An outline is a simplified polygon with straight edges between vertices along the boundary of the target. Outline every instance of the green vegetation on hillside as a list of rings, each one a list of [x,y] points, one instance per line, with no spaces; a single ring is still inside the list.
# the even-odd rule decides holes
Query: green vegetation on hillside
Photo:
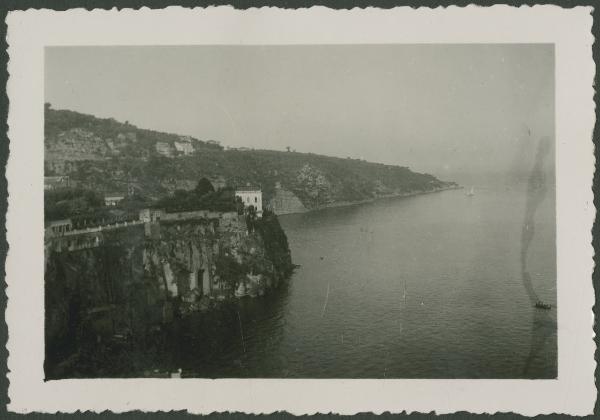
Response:
[[[97,191],[81,188],[66,188],[52,191],[46,191],[44,197],[44,216],[46,222],[67,219],[71,220],[75,228],[90,227],[110,223],[134,220],[138,219],[140,209],[147,207],[151,204],[147,199],[139,195],[127,196],[115,206],[105,207],[104,199]]]
[[[153,151],[156,142],[165,142],[170,143],[180,140],[181,136],[173,134],[164,133],[146,129],[141,129],[127,122],[123,123],[119,122],[112,118],[107,118],[103,119],[90,115],[68,110],[56,110],[52,109],[50,103],[45,103],[45,117],[44,134],[47,141],[57,138],[60,134],[76,128],[83,129],[103,139],[117,139],[120,135],[126,138],[133,139],[132,133],[135,135],[135,146],[132,141],[129,148],[124,152],[133,156],[139,155],[138,147]],[[207,149],[222,150],[221,146],[196,139],[192,139]]]
[[[176,190],[173,195],[166,196],[153,204],[153,207],[164,209],[168,212],[177,212],[199,210],[206,210],[223,212],[238,211],[243,211],[243,205],[239,199],[235,197],[234,189],[229,188],[225,188],[214,191],[206,191],[201,188],[197,188],[191,191],[180,190]]]
[[[386,195],[428,191],[451,186],[456,184],[441,181],[431,175],[416,173],[405,167],[372,163],[357,159],[339,158],[307,153],[260,150],[224,150],[220,145],[194,139],[194,153],[177,153],[164,157],[158,150],[157,144],[173,143],[181,140],[181,136],[140,129],[130,124],[118,122],[112,119],[102,119],[70,111],[54,110],[46,106],[45,120],[46,175],[68,175],[77,184],[96,191],[121,191],[132,185],[146,196],[155,200],[170,195],[177,196],[176,201],[184,202],[184,194],[175,190],[192,190],[199,179],[206,178],[231,186],[260,185],[266,204],[275,194],[277,185],[294,193],[308,209],[339,202],[354,202]]]
[[[141,209],[150,207],[163,209],[168,212],[176,212],[202,210],[225,212],[236,211],[242,215],[244,206],[231,188],[222,188],[216,191],[207,179],[203,178],[198,183],[195,189],[190,191],[178,190],[157,200],[151,200],[140,194],[126,196],[114,206],[106,207],[102,196],[95,191],[82,188],[69,188],[47,191],[44,196],[46,221],[59,220],[71,218],[75,225],[84,224],[90,226],[113,221],[137,219]]]
[[[45,192],[44,198],[45,216],[46,220],[57,220],[64,219],[75,216],[88,215],[94,213],[105,205],[102,197],[94,191],[76,188],[65,189]]]

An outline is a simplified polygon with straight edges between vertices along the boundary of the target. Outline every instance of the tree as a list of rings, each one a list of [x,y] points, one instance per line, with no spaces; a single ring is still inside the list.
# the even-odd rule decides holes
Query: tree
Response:
[[[79,215],[87,215],[97,213],[103,210],[104,206],[104,202],[103,197],[99,195],[96,191],[77,188],[67,188],[59,190],[52,191],[46,191],[44,197],[44,212],[46,220],[56,220],[73,217]]]
[[[242,200],[241,197],[237,196],[235,196],[235,207],[238,214],[239,215],[243,215],[244,211],[244,205]]]
[[[252,219],[250,220],[255,220],[257,216],[257,214],[256,209],[254,205],[249,205],[247,209],[249,217]]]
[[[254,230],[257,217],[256,208],[252,205],[251,205],[247,207],[246,222],[247,228],[249,233],[252,233]]]
[[[199,196],[203,196],[209,193],[211,193],[215,191],[215,190],[212,184],[207,178],[203,177],[198,183],[194,191]]]

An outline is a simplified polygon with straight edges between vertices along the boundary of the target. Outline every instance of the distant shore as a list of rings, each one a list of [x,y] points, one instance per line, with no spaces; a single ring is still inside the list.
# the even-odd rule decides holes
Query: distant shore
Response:
[[[318,206],[308,209],[305,211],[299,212],[279,213],[278,216],[283,216],[291,214],[299,214],[322,210],[330,208],[345,207],[363,204],[370,203],[383,199],[393,198],[408,197],[444,191],[448,190],[463,189],[464,187],[460,185],[454,185],[425,191],[415,191],[403,193],[394,193],[382,195],[364,200],[352,201],[341,201]]]

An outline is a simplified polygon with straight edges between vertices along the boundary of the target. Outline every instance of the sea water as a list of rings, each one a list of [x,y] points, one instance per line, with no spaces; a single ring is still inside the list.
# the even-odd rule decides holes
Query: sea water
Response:
[[[246,298],[211,321],[200,315],[187,321],[179,333],[189,338],[180,340],[173,362],[183,368],[184,376],[209,377],[338,378],[555,378],[557,373],[556,307],[556,259],[554,193],[548,193],[535,211],[533,239],[521,265],[522,239],[528,192],[525,184],[475,186],[473,197],[464,190],[452,190],[410,197],[385,199],[365,204],[279,217],[287,235],[294,262],[300,265],[286,286],[264,297]],[[553,306],[550,312],[535,308],[524,286],[523,275],[529,275],[536,296]]]

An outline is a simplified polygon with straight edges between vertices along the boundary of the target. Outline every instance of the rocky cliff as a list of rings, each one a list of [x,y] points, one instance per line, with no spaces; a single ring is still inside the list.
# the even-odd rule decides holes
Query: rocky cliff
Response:
[[[268,214],[262,219],[251,221],[235,214],[216,218],[195,218],[148,223],[108,230],[46,239],[45,307],[46,311],[46,374],[48,378],[60,377],[66,372],[72,376],[86,376],[85,368],[98,356],[98,348],[110,348],[117,341],[144,340],[176,318],[191,312],[205,311],[244,295],[259,296],[280,285],[291,274],[292,264],[287,239],[275,215]],[[75,365],[83,372],[69,371]]]

